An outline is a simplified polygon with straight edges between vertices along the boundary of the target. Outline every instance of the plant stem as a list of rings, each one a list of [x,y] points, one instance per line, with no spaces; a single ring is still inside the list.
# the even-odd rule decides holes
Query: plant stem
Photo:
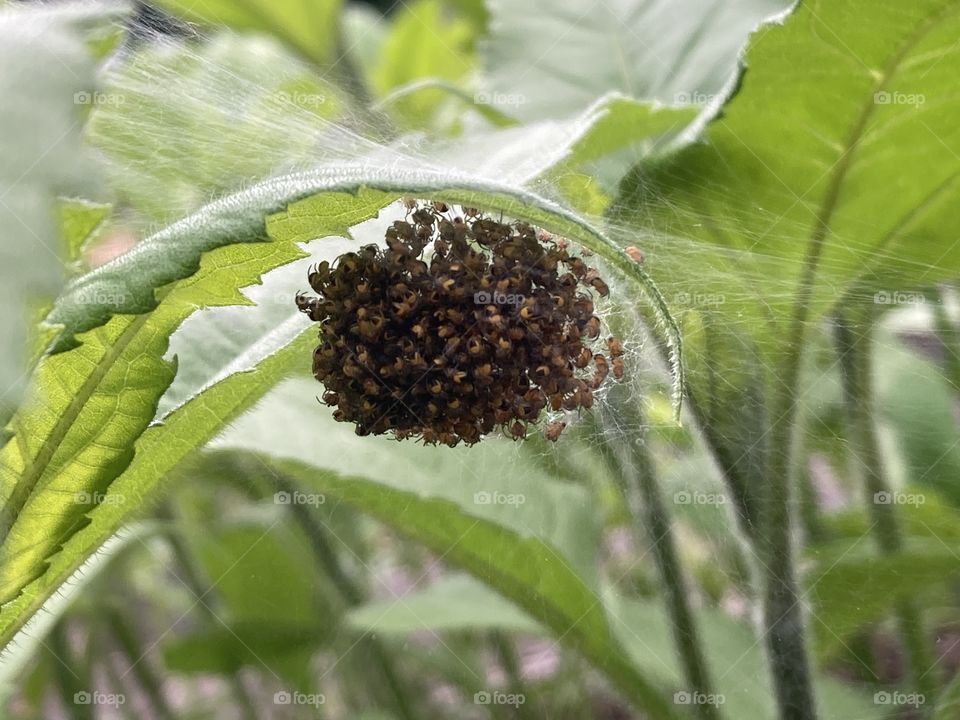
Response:
[[[347,605],[351,607],[361,604],[365,598],[362,589],[356,584],[343,567],[329,540],[329,531],[323,522],[309,506],[294,503],[288,506],[296,522],[301,526],[318,560],[321,571],[329,577]],[[409,696],[402,680],[396,670],[391,656],[386,647],[375,638],[367,637],[360,643],[372,657],[391,696],[392,702],[401,719],[412,720],[416,718],[415,705]],[[301,489],[287,477],[274,473],[271,480],[278,491],[294,494]]]
[[[75,702],[76,694],[82,692],[92,693],[95,689],[92,680],[92,663],[78,663],[70,646],[65,622],[62,618],[53,628],[46,649],[50,655],[56,684],[60,692],[62,702],[67,713],[77,720],[93,720],[93,705]]]
[[[703,652],[702,642],[693,612],[689,603],[689,595],[683,575],[668,514],[658,485],[652,460],[644,442],[634,443],[634,460],[637,465],[637,479],[645,510],[646,522],[654,544],[654,553],[660,576],[666,592],[666,607],[671,620],[673,634],[690,691],[708,695],[713,693],[713,685]],[[719,720],[719,713],[715,705],[708,703],[698,703],[695,707],[698,716],[703,720]]]
[[[166,534],[166,539],[180,573],[175,576],[198,600],[199,609],[209,621],[216,623],[220,622],[215,611],[209,606],[217,601],[212,588],[205,588],[201,575],[192,558],[182,538],[175,529]],[[242,717],[246,720],[256,720],[256,706],[239,673],[234,673],[229,676],[232,691],[236,698]],[[168,503],[158,513],[159,517],[169,522],[174,522],[175,514]]]
[[[793,519],[791,509],[791,492],[797,406],[796,386],[799,380],[803,332],[799,332],[785,352],[782,375],[773,379],[779,385],[775,397],[771,431],[772,440],[767,480],[763,496],[763,523],[757,547],[764,579],[764,629],[776,697],[781,720],[814,720],[817,716],[811,673],[805,639],[805,628],[795,572],[792,542]]]
[[[523,681],[521,669],[511,639],[508,634],[498,631],[494,631],[491,638],[496,649],[508,679],[510,692],[518,697],[522,697],[523,701],[516,707],[516,715],[523,720],[535,720],[537,714],[530,700],[532,696],[528,693]]]
[[[147,662],[147,658],[141,656],[141,644],[125,615],[118,608],[108,607],[106,611],[108,622],[115,640],[127,663],[128,667],[127,672],[132,672],[139,686],[145,693],[156,716],[162,720],[168,720],[174,716],[164,695],[161,682]]]
[[[873,523],[874,535],[880,552],[886,555],[894,555],[902,550],[903,541],[896,513],[896,505],[891,502],[881,502],[879,498],[890,496],[890,485],[886,478],[874,422],[875,412],[873,380],[871,361],[873,318],[870,310],[861,311],[838,317],[835,330],[843,377],[844,394],[851,434],[853,472],[862,479],[868,512]],[[896,603],[896,615],[902,642],[905,650],[908,671],[917,692],[932,700],[937,691],[936,678],[928,671],[934,664],[925,636],[924,626],[920,611],[909,598],[904,598]]]
[[[638,437],[627,447],[616,441],[602,444],[603,448],[616,448],[614,456],[607,456],[612,460],[616,478],[625,502],[635,520],[635,526],[645,525],[649,533],[659,574],[665,590],[665,607],[670,618],[675,645],[682,664],[687,691],[704,695],[713,694],[713,685],[703,651],[703,644],[689,600],[689,596],[678,555],[668,512],[657,480],[654,462],[643,439]],[[609,402],[630,427],[640,427],[644,419],[637,405],[616,388],[610,392]],[[702,720],[719,720],[720,715],[716,706],[709,703],[698,703],[694,706],[697,716]]]

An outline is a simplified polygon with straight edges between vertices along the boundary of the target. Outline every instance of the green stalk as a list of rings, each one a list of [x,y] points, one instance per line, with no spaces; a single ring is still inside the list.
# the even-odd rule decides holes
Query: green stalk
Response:
[[[537,714],[533,705],[530,701],[533,697],[528,692],[522,677],[521,669],[511,639],[508,634],[496,630],[491,637],[493,644],[496,649],[508,679],[510,691],[514,695],[523,697],[524,701],[516,707],[516,716],[523,720],[536,720]]]
[[[835,330],[843,377],[844,396],[850,426],[853,472],[862,479],[867,509],[873,523],[874,535],[879,551],[885,555],[894,555],[902,550],[903,540],[898,521],[895,503],[878,502],[878,495],[889,494],[891,489],[885,473],[875,426],[875,413],[873,379],[871,360],[873,318],[870,309],[838,317]],[[928,645],[920,611],[912,600],[905,598],[896,603],[896,615],[902,642],[905,650],[907,669],[916,691],[931,699],[937,694],[937,679],[928,671],[935,664]]]
[[[77,663],[67,638],[67,630],[64,620],[59,620],[50,634],[47,650],[51,657],[53,672],[65,709],[75,720],[94,720],[94,707],[89,704],[78,704],[74,702],[76,693],[83,692],[93,693],[94,689],[92,678],[92,666],[86,663]],[[81,673],[79,677],[74,669]]]
[[[106,612],[106,618],[116,642],[127,662],[128,668],[127,672],[132,672],[137,683],[146,695],[155,715],[162,720],[170,720],[174,715],[163,693],[161,682],[142,656],[141,649],[141,644],[129,622],[123,613],[116,608],[107,607]]]
[[[201,576],[181,536],[175,530],[166,534],[166,539],[173,555],[175,563],[180,571],[176,576],[179,581],[184,584],[194,597],[198,599],[199,610],[205,615],[208,621],[219,623],[219,619],[210,604],[216,602],[216,596],[212,594],[212,589],[205,589]],[[245,720],[256,720],[255,703],[239,674],[235,673],[229,676],[231,687],[239,708],[241,717]],[[175,515],[168,504],[159,511],[159,517],[172,522]]]
[[[321,571],[329,577],[347,606],[353,607],[363,603],[365,599],[364,593],[344,569],[330,541],[328,528],[309,506],[294,503],[288,506],[293,518],[300,525],[318,560]],[[374,637],[365,637],[360,644],[372,658],[389,692],[395,709],[403,720],[416,720],[415,704],[408,694],[407,690],[394,665],[392,657],[385,646]],[[301,489],[286,477],[273,472],[271,480],[278,491],[287,492],[292,496]]]
[[[634,527],[645,526],[650,537],[659,574],[665,593],[665,607],[670,618],[675,646],[681,662],[688,691],[706,695],[714,694],[713,685],[703,650],[703,644],[689,600],[690,595],[685,582],[668,513],[659,485],[653,459],[649,453],[645,442],[638,437],[627,447],[611,437],[611,441],[600,444],[612,466],[621,493],[634,521]],[[645,419],[635,402],[624,396],[626,388],[617,387],[611,390],[608,401],[621,418],[632,427],[641,425]],[[693,708],[700,720],[720,720],[720,715],[717,706],[706,703],[698,703]]]
[[[799,380],[803,336],[802,323],[784,352],[782,374],[773,380],[777,384],[772,421],[769,467],[762,500],[762,526],[758,538],[757,548],[763,577],[764,630],[780,720],[815,720],[817,715],[805,635],[804,621],[795,572],[792,542],[793,519],[791,509],[791,492],[797,406],[796,388]]]

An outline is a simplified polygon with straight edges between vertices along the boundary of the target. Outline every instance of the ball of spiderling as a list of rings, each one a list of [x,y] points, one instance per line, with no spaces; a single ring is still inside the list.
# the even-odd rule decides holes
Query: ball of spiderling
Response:
[[[593,268],[569,253],[567,244],[522,222],[504,223],[469,207],[458,214],[444,203],[405,199],[406,218],[387,227],[384,246],[369,245],[311,268],[307,278],[316,295],[298,294],[298,308],[319,324],[319,344],[313,356],[313,374],[324,386],[323,401],[334,408],[334,419],[355,424],[357,435],[393,434],[397,439],[418,438],[429,444],[473,444],[498,428],[512,438],[523,438],[542,413],[588,409],[613,365],[615,377],[623,377],[622,347],[614,337],[606,342],[609,358],[593,348],[602,327],[594,309],[593,294],[608,295],[609,289]],[[565,424],[555,420],[545,433],[549,440],[557,440]]]

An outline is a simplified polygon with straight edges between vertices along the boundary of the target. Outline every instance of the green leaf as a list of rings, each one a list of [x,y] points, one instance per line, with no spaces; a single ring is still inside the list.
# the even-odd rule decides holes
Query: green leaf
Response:
[[[766,434],[765,387],[780,387],[772,367],[789,342],[802,349],[808,329],[844,299],[871,303],[875,293],[907,290],[956,275],[960,267],[960,254],[951,252],[959,207],[952,200],[960,170],[960,156],[943,150],[960,137],[952,118],[960,108],[960,99],[948,90],[959,66],[957,55],[940,52],[960,26],[956,5],[946,0],[929,0],[909,6],[844,1],[803,3],[782,25],[764,26],[753,35],[744,57],[748,67],[737,92],[705,130],[704,140],[658,162],[637,168],[624,183],[615,215],[633,231],[644,233],[644,246],[654,277],[677,306],[687,307],[680,319],[690,350],[690,387],[710,441],[733,466],[742,455],[739,438]],[[740,468],[745,488],[759,487],[755,471]],[[749,468],[764,467],[762,443],[751,443],[756,456]],[[826,70],[840,61],[846,69],[842,74]],[[829,97],[829,111],[811,113],[811,107],[822,107]]]
[[[124,473],[113,481],[101,500],[89,513],[90,522],[64,541],[61,551],[53,555],[43,573],[32,582],[12,601],[0,608],[0,647],[7,647],[12,642],[19,642],[24,625],[40,611],[83,562],[92,555],[135,515],[141,512],[158,496],[162,481],[189,456],[256,401],[275,383],[288,374],[297,362],[310,353],[314,341],[304,333],[294,342],[273,353],[254,370],[230,375],[169,414],[162,425],[155,425],[147,429],[138,440],[133,460]]]
[[[960,157],[944,151],[943,144],[960,135],[952,119],[960,104],[947,90],[960,60],[933,52],[960,23],[955,4],[946,0],[927,0],[909,7],[848,1],[803,3],[784,25],[765,26],[753,36],[745,58],[750,67],[738,92],[705,131],[705,142],[687,147],[651,169],[640,168],[625,187],[624,206],[664,238],[663,246],[653,247],[656,271],[669,276],[676,291],[720,292],[715,312],[749,326],[754,336],[774,336],[804,297],[802,284],[811,283],[806,316],[811,321],[823,315],[851,290],[862,286],[872,301],[874,292],[908,289],[954,275],[960,268],[960,254],[950,252],[958,212],[950,194],[960,173]],[[687,253],[670,252],[676,234],[696,242],[696,266],[691,268]],[[841,52],[851,70],[838,75],[810,70],[824,67]],[[829,93],[831,111],[812,116],[804,110]],[[908,92],[929,102],[884,102]],[[852,25],[848,19],[863,10],[864,21]],[[909,157],[896,149],[910,146]]]
[[[623,148],[642,143],[646,145],[645,152],[649,152],[651,148],[672,140],[694,120],[697,111],[690,108],[674,108],[638,101],[615,94],[608,94],[595,104],[594,111],[599,117],[582,136],[578,138],[573,146],[567,163],[572,166],[580,165],[606,156]]]
[[[579,652],[609,677],[612,682],[640,708],[659,718],[676,718],[677,714],[658,689],[634,669],[612,635],[599,597],[546,541],[535,535],[521,534],[474,513],[469,513],[451,501],[375,481],[366,477],[340,475],[291,460],[271,460],[264,455],[263,462],[315,491],[344,502],[369,514],[421,543],[442,557],[444,561],[461,567],[509,598],[525,611],[545,624],[563,643]]]
[[[602,200],[599,207],[584,199],[599,191],[614,193],[617,185],[631,166],[691,140],[688,134],[697,112],[692,108],[674,108],[638,101],[613,93],[604,96],[584,113],[590,123],[571,144],[568,156],[544,173],[544,178],[554,183],[576,208],[582,207],[592,214],[601,214],[609,201]],[[581,178],[581,183],[575,183],[574,178]],[[575,174],[578,170],[589,175]]]
[[[0,603],[9,601],[42,572],[44,562],[62,540],[84,523],[84,513],[97,502],[112,479],[130,462],[133,443],[153,417],[159,399],[176,370],[162,359],[169,330],[159,318],[167,319],[169,312],[158,311],[159,316],[115,317],[108,324],[82,336],[83,344],[73,352],[46,358],[36,370],[25,402],[8,426],[15,436],[0,451]],[[175,298],[173,307],[182,312],[184,307]]]
[[[111,205],[76,199],[62,200],[59,204],[59,208],[61,232],[64,249],[63,255],[69,263],[79,263],[88,243],[95,239],[104,222],[109,216],[111,209]]]
[[[372,87],[381,97],[397,88],[425,78],[444,80],[454,83],[464,78],[472,68],[473,62],[471,48],[474,37],[474,28],[469,22],[449,15],[440,0],[419,0],[409,4],[404,4],[396,14],[382,46],[379,62],[371,71]],[[401,97],[389,105],[390,110],[401,125],[407,127],[422,127],[429,123],[446,95],[439,88]]]
[[[954,539],[947,541],[937,536],[909,538],[902,551],[891,555],[877,555],[871,542],[865,535],[850,541],[842,541],[811,554],[817,563],[809,570],[808,595],[813,603],[815,621],[812,627],[818,652],[823,657],[829,657],[840,651],[848,639],[857,632],[888,617],[899,600],[909,598],[949,597],[943,586],[955,582],[960,574],[960,544]]]
[[[5,311],[0,315],[0,334],[4,339],[0,360],[0,415],[5,422],[20,393],[26,361],[28,306],[56,295],[61,285],[62,257],[53,205],[56,193],[73,191],[90,178],[91,168],[81,152],[79,118],[85,93],[93,84],[95,64],[83,38],[89,26],[108,25],[124,13],[115,6],[97,4],[68,4],[58,8],[21,6],[0,8],[0,94],[5,100],[6,111],[0,114],[0,201],[0,300]]]
[[[947,498],[956,506],[960,506],[960,446],[957,442],[958,430],[954,391],[940,370],[892,338],[877,343],[883,350],[875,354],[878,367],[878,406],[882,417],[889,423],[903,457],[907,482],[916,487],[930,487]]]
[[[543,627],[528,615],[489,587],[466,575],[453,575],[438,581],[424,589],[405,595],[402,599],[370,602],[349,612],[346,617],[348,624],[361,631],[389,634],[405,635],[425,629],[436,631],[476,631],[500,629],[537,634],[543,633]]]
[[[575,117],[566,120],[533,122],[522,125],[511,124],[495,130],[475,130],[470,132],[468,140],[462,137],[426,143],[419,147],[420,158],[443,166],[468,169],[470,173],[516,185],[551,184],[562,192],[563,181],[578,170],[589,170],[594,179],[597,161],[617,153],[614,184],[633,162],[682,141],[683,132],[694,118],[694,113],[688,109],[658,107],[610,93]],[[581,203],[581,198],[574,196],[569,200],[575,207]],[[480,103],[477,108],[493,108]],[[605,175],[611,170],[604,167]],[[615,184],[607,189],[614,190]]]
[[[43,646],[44,639],[57,622],[67,611],[73,602],[93,580],[105,571],[110,561],[135,540],[141,541],[153,531],[149,524],[141,523],[128,527],[106,542],[97,553],[78,566],[74,574],[65,581],[57,594],[46,603],[43,612],[34,616],[16,642],[6,646],[0,655],[0,702],[6,704],[8,698],[21,688],[21,672],[30,662],[35,652]]]
[[[277,511],[261,517],[238,519],[226,524],[206,524],[202,527],[188,524],[183,528],[183,533],[205,576],[215,581],[218,605],[225,620],[232,624],[270,624],[282,628],[320,631],[327,619],[328,610],[317,591],[317,581],[310,569],[311,553],[305,541],[282,523],[283,515]]]
[[[285,678],[287,666],[304,668],[308,666],[317,646],[326,636],[325,632],[315,631],[299,626],[288,627],[272,622],[242,622],[205,628],[184,637],[177,637],[163,646],[164,666],[171,671],[192,674],[209,673],[231,676],[248,667],[265,670],[274,675],[281,672]]]
[[[668,3],[633,0],[599,3],[581,0],[559,4],[545,0],[517,4],[508,0],[489,0],[490,37],[480,45],[487,91],[516,99],[510,114],[525,120],[566,117],[593,103],[603,92],[615,90],[634,98],[653,99],[672,104],[701,104],[719,92],[734,74],[738,52],[749,32],[763,19],[783,10],[791,4],[782,0],[686,0]]]
[[[339,0],[247,0],[240,2],[232,0],[205,0],[199,3],[188,0],[159,0],[158,5],[189,21],[214,26],[223,25],[244,31],[256,31],[270,34],[301,54],[305,58],[322,66],[336,60],[337,28],[341,4]]]
[[[282,523],[282,513],[270,512],[260,516],[202,525],[185,524],[183,533],[204,577],[212,579],[209,590],[217,594],[217,620],[187,637],[179,638],[165,648],[164,655],[171,668],[183,671],[233,673],[245,666],[263,669],[272,674],[281,674],[299,687],[310,657],[333,633],[331,611],[318,589],[317,577],[309,570],[312,566],[310,551],[304,539]]]
[[[264,271],[305,256],[296,244],[281,234],[281,240],[224,246],[205,256],[196,275],[163,291],[157,308],[149,314],[113,317],[106,325],[77,336],[82,343],[75,349],[44,358],[33,380],[35,397],[13,419],[11,427],[16,436],[0,452],[0,491],[3,502],[4,535],[0,547],[0,597],[7,602],[44,571],[49,557],[57,553],[59,546],[105,508],[115,531],[122,516],[139,506],[132,501],[157,484],[163,474],[152,476],[133,492],[112,482],[132,461],[135,442],[154,418],[160,398],[173,379],[173,367],[163,360],[170,334],[198,307],[249,303],[237,288],[256,283]],[[348,227],[377,213],[384,199],[378,194],[361,192],[358,196],[330,194],[313,199],[313,224],[318,235],[348,233]],[[205,442],[227,420],[225,416],[198,423],[183,453]],[[235,412],[257,397],[235,397]],[[81,563],[93,548],[67,558],[70,563]],[[156,461],[139,449],[136,460]],[[160,425],[155,431],[163,437],[168,428]],[[279,349],[268,345],[261,357]],[[283,338],[288,344],[296,335]],[[167,254],[178,248],[167,246]],[[164,465],[152,465],[154,472]]]

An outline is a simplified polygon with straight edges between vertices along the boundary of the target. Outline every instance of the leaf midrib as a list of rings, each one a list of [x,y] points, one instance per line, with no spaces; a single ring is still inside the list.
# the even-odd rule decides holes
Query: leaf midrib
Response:
[[[951,16],[960,12],[960,6],[954,6],[946,9],[935,17],[920,25],[891,58],[870,92],[844,147],[844,151],[837,163],[826,193],[820,207],[807,248],[794,307],[792,334],[794,346],[798,346],[802,339],[810,303],[813,294],[820,257],[835,213],[838,206],[843,185],[852,167],[870,119],[877,107],[874,96],[885,89],[911,51],[937,26]]]
[[[47,469],[53,456],[84,408],[116,361],[137,335],[151,315],[143,314],[135,317],[99,360],[78,391],[71,399],[67,407],[57,420],[52,430],[44,440],[34,458],[25,457],[26,465],[3,509],[0,524],[0,548],[4,545],[21,512]]]

